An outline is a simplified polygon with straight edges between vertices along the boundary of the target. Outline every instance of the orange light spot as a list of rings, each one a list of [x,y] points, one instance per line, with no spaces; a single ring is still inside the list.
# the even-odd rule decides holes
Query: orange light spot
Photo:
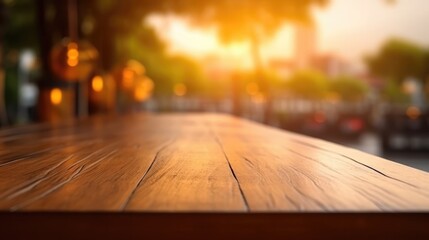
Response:
[[[67,45],[67,65],[71,67],[74,67],[78,65],[79,61],[79,54],[78,47],[77,43],[72,42]]]
[[[147,77],[143,83],[145,87],[148,91],[152,91],[154,88],[154,84],[152,80],[148,78]]]
[[[71,58],[67,59],[67,63],[70,67],[74,67],[78,65],[78,59],[69,59]]]
[[[69,49],[67,52],[67,57],[71,59],[77,59],[79,55],[79,54],[78,50],[73,48],[74,49]]]
[[[175,95],[180,97],[186,95],[187,91],[187,89],[186,85],[182,83],[179,83],[174,86],[173,91]]]
[[[62,92],[59,88],[55,88],[50,91],[50,100],[53,105],[59,105],[62,101]]]
[[[406,115],[411,119],[413,119],[413,120],[418,118],[421,114],[421,112],[419,108],[414,106],[409,106],[411,107],[408,107],[406,111]]]
[[[139,62],[135,60],[129,60],[127,63],[127,67],[132,69],[137,75],[143,75],[145,72],[146,71],[144,66]]]
[[[134,97],[136,101],[144,101],[148,99],[150,95],[148,91],[147,90],[143,85],[139,85],[134,91]]]
[[[122,73],[122,84],[125,89],[128,89],[132,87],[133,85],[134,76],[134,72],[130,69],[129,68],[125,68]]]
[[[102,77],[98,76],[95,76],[92,80],[92,81],[91,85],[93,90],[96,92],[101,92],[103,89],[104,85]]]

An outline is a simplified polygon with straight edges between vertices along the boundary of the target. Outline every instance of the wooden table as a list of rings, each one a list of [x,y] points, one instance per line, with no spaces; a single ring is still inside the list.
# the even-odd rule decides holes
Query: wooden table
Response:
[[[344,238],[429,236],[429,174],[374,156],[324,141],[290,133],[226,115],[204,114],[142,114],[123,117],[101,117],[55,125],[41,124],[0,130],[0,233],[11,238],[51,236],[76,239],[100,237],[110,238],[129,237],[169,237],[180,238],[199,237],[210,238],[241,237],[252,238],[269,237],[276,238],[293,237],[297,238],[340,237]]]

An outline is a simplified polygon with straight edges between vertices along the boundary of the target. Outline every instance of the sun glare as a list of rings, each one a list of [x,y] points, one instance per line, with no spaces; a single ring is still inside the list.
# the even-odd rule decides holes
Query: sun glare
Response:
[[[251,49],[249,41],[240,42],[236,42],[229,44],[225,44],[218,40],[216,28],[209,28],[203,29],[192,27],[186,20],[171,16],[167,17],[153,15],[145,22],[155,27],[162,38],[167,41],[171,52],[176,53],[181,53],[189,55],[198,59],[201,59],[207,56],[216,56],[225,61],[234,68],[245,69],[253,68],[253,64],[251,58]],[[291,36],[292,32],[290,28],[286,26],[279,30],[279,34],[262,46],[261,51],[262,57],[264,61],[272,57],[281,56],[291,56],[292,52],[292,40]]]

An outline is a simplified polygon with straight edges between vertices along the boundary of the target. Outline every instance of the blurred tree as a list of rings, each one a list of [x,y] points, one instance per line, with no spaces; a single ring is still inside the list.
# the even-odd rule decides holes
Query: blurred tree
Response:
[[[30,48],[35,49],[38,43],[37,38],[37,29],[35,26],[35,4],[34,0],[5,1],[2,0],[4,3],[5,24],[3,24],[4,30],[3,42],[6,56],[9,51],[14,51],[19,50],[25,48]]]
[[[297,21],[311,23],[310,6],[317,4],[324,4],[329,0],[308,0],[304,1],[294,0],[268,0],[264,1],[252,0],[179,0],[162,0],[158,1],[146,0],[129,0],[125,1],[98,0],[94,1],[81,1],[81,11],[83,15],[95,15],[95,27],[92,35],[93,41],[100,51],[104,69],[108,69],[112,67],[116,58],[113,52],[113,39],[133,29],[132,25],[139,25],[146,16],[151,13],[174,14],[188,18],[197,26],[216,26],[221,40],[226,43],[237,41],[250,41],[252,45],[252,55],[256,71],[261,75],[258,79],[262,79],[262,62],[260,52],[260,46],[261,42],[274,35],[285,21]],[[269,95],[269,88],[266,81],[261,81],[261,88]],[[271,110],[267,106],[267,113]]]
[[[287,90],[297,97],[310,100],[318,100],[323,99],[326,95],[329,89],[329,85],[327,77],[323,74],[319,72],[311,70],[304,70],[296,73],[290,78],[286,84]]]
[[[169,61],[175,70],[175,80],[174,78],[175,83],[182,83],[186,85],[189,94],[194,95],[201,95],[205,93],[207,89],[207,84],[206,86],[207,81],[204,76],[201,69],[199,64],[192,60],[184,56],[174,56],[169,59]]]
[[[390,103],[401,104],[406,104],[410,103],[410,96],[404,92],[401,86],[402,85],[397,82],[393,81],[388,81],[386,85],[382,90],[381,95],[384,99],[385,100]]]
[[[169,7],[176,13],[180,15],[190,17],[193,22],[197,26],[216,26],[221,40],[225,43],[229,43],[239,41],[250,41],[251,45],[251,55],[253,60],[256,73],[262,90],[266,96],[266,100],[264,122],[270,122],[271,106],[270,86],[268,82],[263,76],[263,69],[260,48],[261,43],[274,35],[281,26],[287,21],[296,21],[311,24],[312,20],[310,12],[310,6],[326,4],[327,0],[308,0],[304,1],[294,0],[268,0],[264,1],[254,0],[238,0],[234,1],[226,0],[212,0],[200,1],[196,0],[178,1],[169,1]]]
[[[347,76],[341,76],[336,78],[335,78],[331,81],[330,82],[330,90],[339,95],[343,101],[351,102],[355,101],[362,100],[368,92],[368,86],[361,80],[353,77]]]
[[[207,81],[203,75],[201,67],[192,59],[180,55],[172,56],[166,52],[165,43],[159,39],[155,31],[147,25],[138,25],[131,33],[120,36],[116,39],[116,54],[121,62],[130,58],[137,60],[145,66],[148,76],[155,81],[155,96],[164,96],[172,94],[173,86],[178,83],[182,83],[186,85],[189,94],[193,95],[205,92]]]
[[[402,82],[408,77],[413,77],[422,81],[427,79],[429,71],[429,52],[425,49],[417,45],[407,41],[398,39],[391,39],[384,44],[376,55],[368,57],[366,61],[369,68],[372,72],[378,75],[398,82]]]

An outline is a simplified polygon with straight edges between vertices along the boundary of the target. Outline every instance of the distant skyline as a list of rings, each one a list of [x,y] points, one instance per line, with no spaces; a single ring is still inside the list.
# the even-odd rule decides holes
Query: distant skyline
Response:
[[[330,4],[323,8],[314,8],[313,12],[317,27],[317,42],[319,54],[330,53],[338,56],[358,67],[362,67],[362,57],[376,51],[383,42],[392,37],[404,38],[425,46],[429,47],[429,0],[397,0],[395,4],[389,5],[386,0],[331,0]],[[188,54],[197,58],[202,58],[208,55],[217,55],[222,58],[229,59],[236,67],[247,68],[252,65],[249,53],[249,43],[239,43],[225,47],[217,41],[215,29],[193,29],[183,19],[171,18],[163,19],[155,17],[149,21],[158,27],[163,38],[170,42],[171,51]],[[293,29],[286,24],[274,38],[263,46],[262,53],[264,59],[277,58],[291,58],[293,53]]]

